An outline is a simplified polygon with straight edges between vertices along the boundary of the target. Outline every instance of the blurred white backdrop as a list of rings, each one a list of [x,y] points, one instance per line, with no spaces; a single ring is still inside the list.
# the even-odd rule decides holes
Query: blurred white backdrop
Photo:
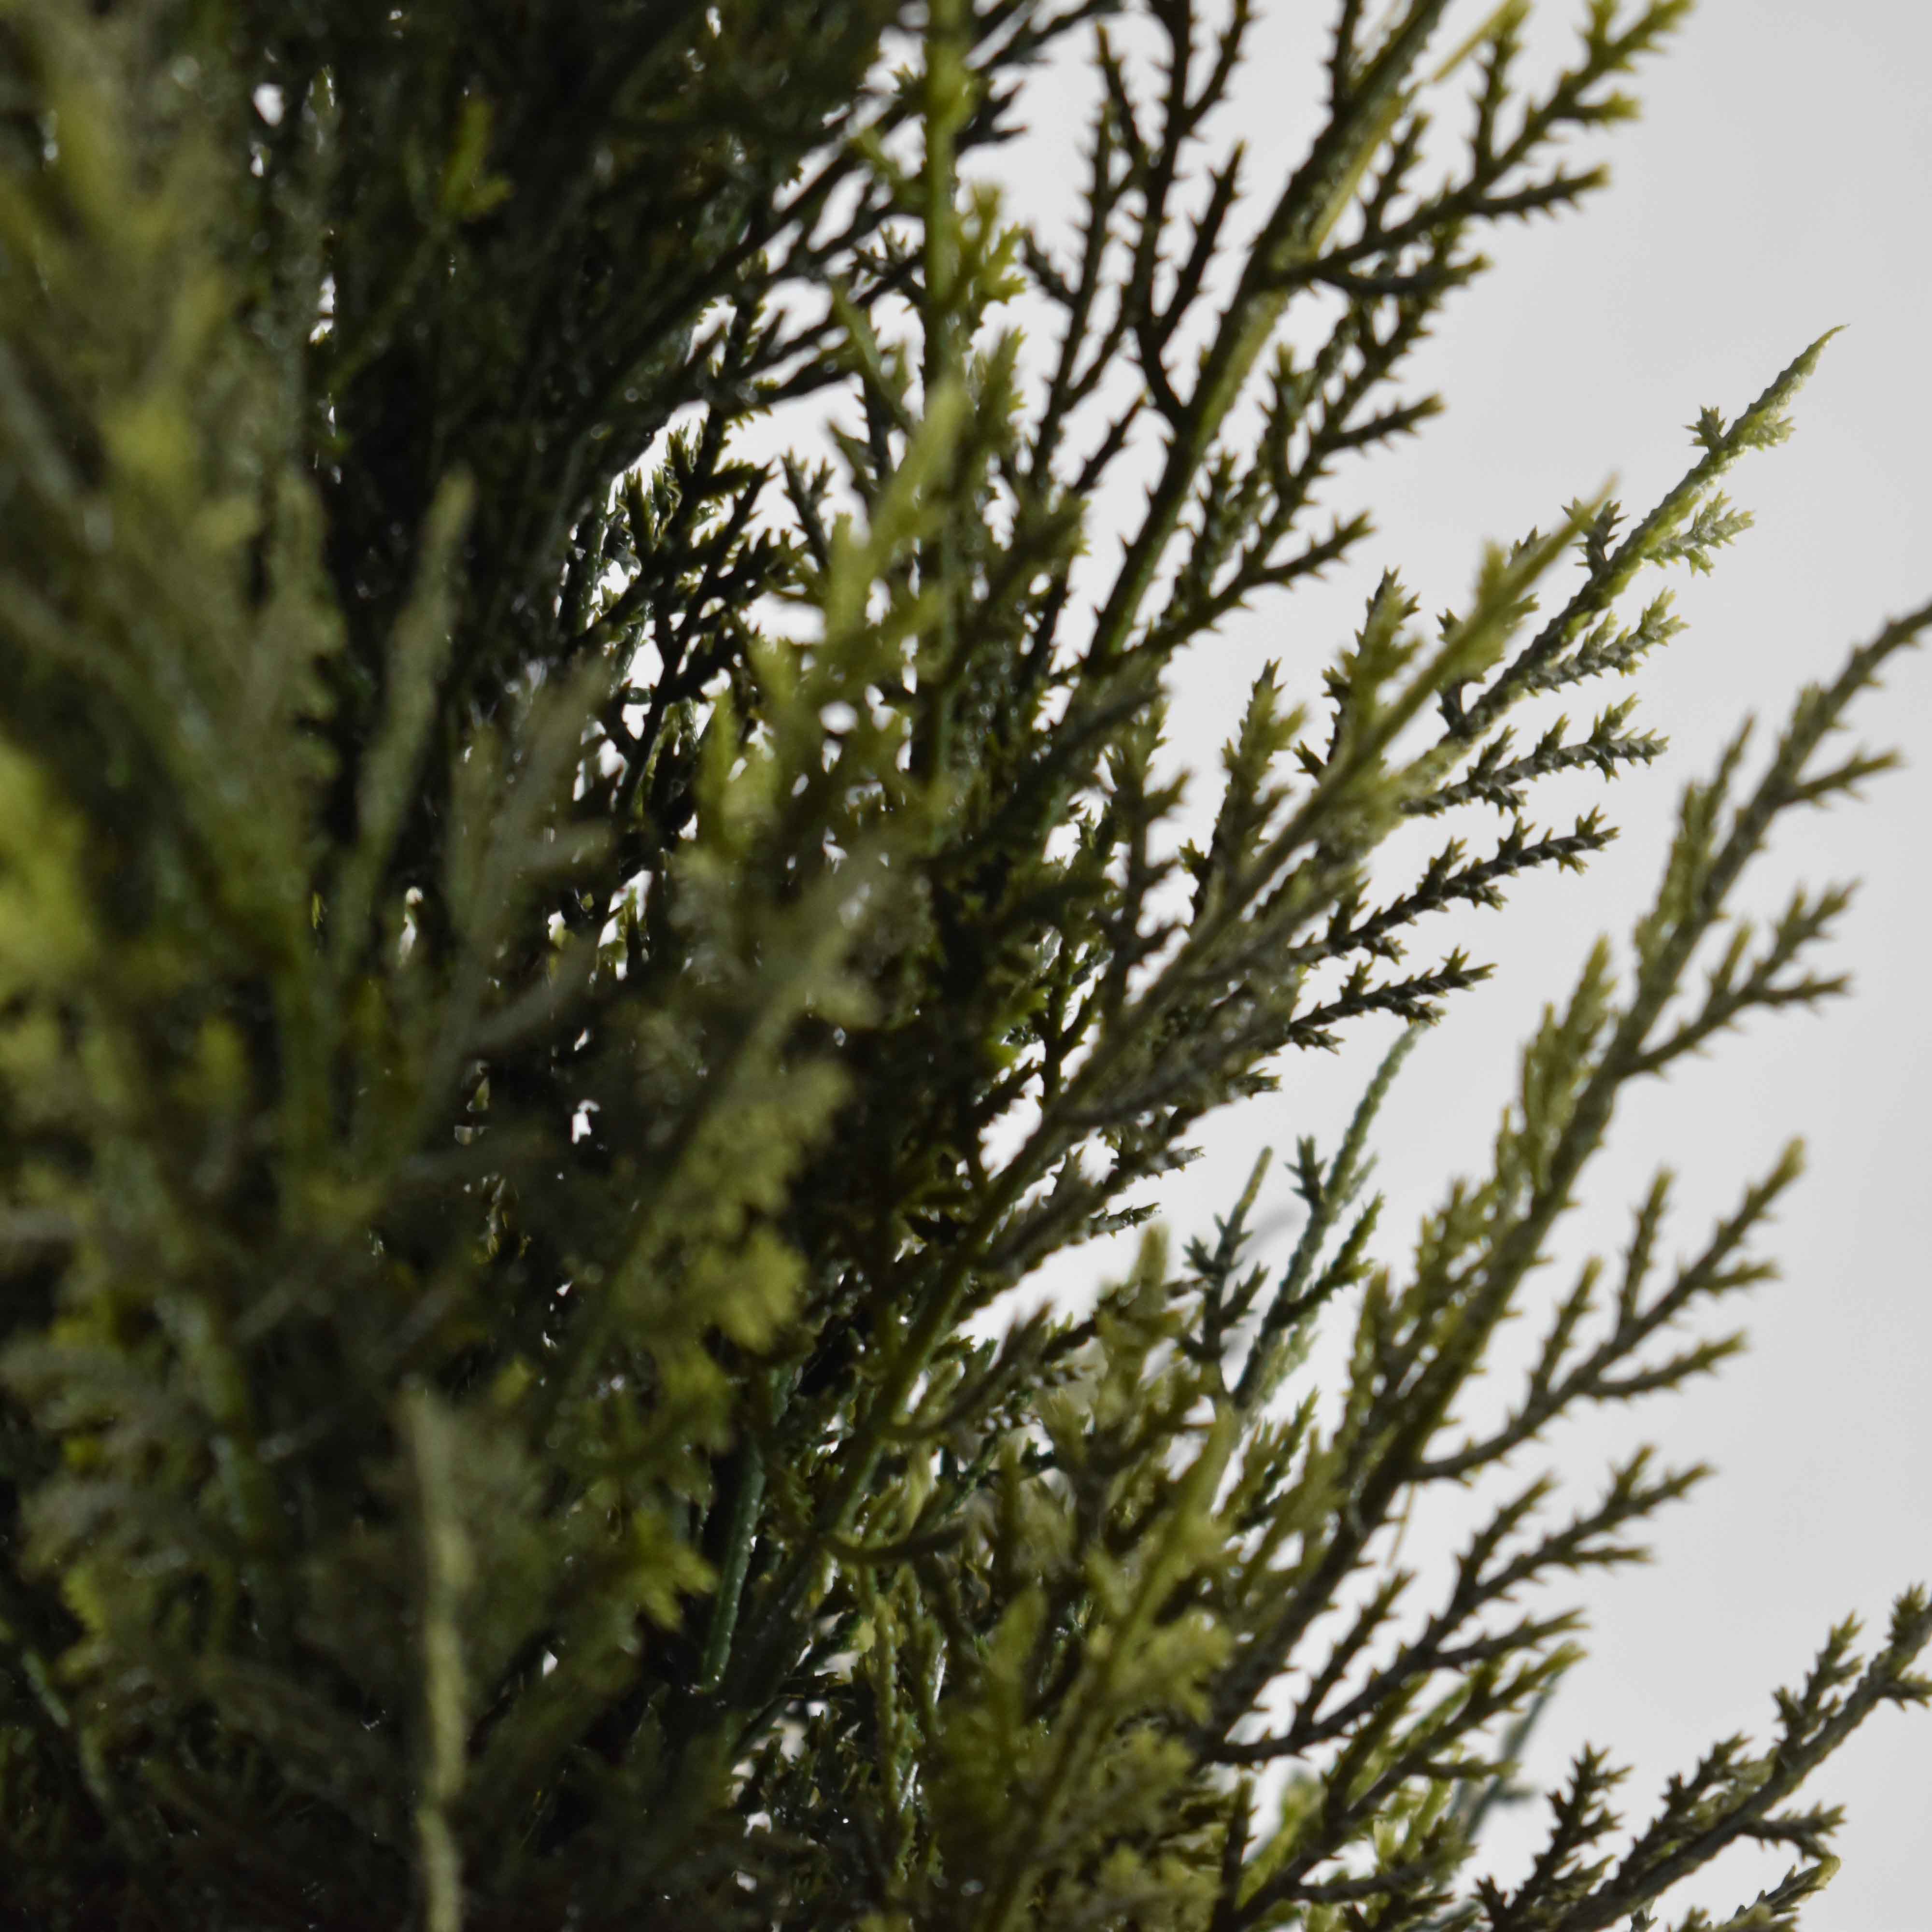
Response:
[[[1410,389],[1439,388],[1449,407],[1416,441],[1341,473],[1328,507],[1373,506],[1378,528],[1349,570],[1234,622],[1174,680],[1173,746],[1205,808],[1216,753],[1263,659],[1306,696],[1382,567],[1394,566],[1432,613],[1467,591],[1484,539],[1515,538],[1616,474],[1619,496],[1639,514],[1688,463],[1688,424],[1706,404],[1733,415],[1813,338],[1846,324],[1797,406],[1795,439],[1734,472],[1732,495],[1757,519],[1708,578],[1674,581],[1687,632],[1641,673],[1642,721],[1672,740],[1657,765],[1534,800],[1545,824],[1600,800],[1624,836],[1586,875],[1525,880],[1504,910],[1418,932],[1412,955],[1462,942],[1497,970],[1420,1045],[1386,1113],[1379,1143],[1388,1259],[1451,1174],[1478,1171],[1514,1076],[1514,1048],[1546,1000],[1562,998],[1596,932],[1622,938],[1655,884],[1675,800],[1747,710],[1774,730],[1794,692],[1891,616],[1932,596],[1932,416],[1925,334],[1932,309],[1932,13],[1882,0],[1706,0],[1670,50],[1636,78],[1645,116],[1602,143],[1615,178],[1580,212],[1484,238],[1495,270],[1460,297],[1412,369]],[[1660,1162],[1679,1174],[1675,1245],[1688,1249],[1796,1132],[1808,1139],[1810,1169],[1767,1239],[1784,1273],[1732,1308],[1752,1348],[1688,1393],[1566,1426],[1550,1454],[1581,1501],[1611,1457],[1653,1440],[1672,1464],[1708,1460],[1719,1474],[1657,1525],[1654,1564],[1575,1583],[1591,1614],[1588,1660],[1568,1679],[1532,1744],[1530,1774],[1546,1787],[1586,1742],[1633,1767],[1619,1808],[1632,1824],[1647,1820],[1664,1780],[1724,1735],[1769,1732],[1772,1687],[1800,1679],[1830,1624],[1856,1610],[1876,1637],[1899,1588],[1932,1577],[1932,1188],[1924,1180],[1932,923],[1924,840],[1932,822],[1932,661],[1908,659],[1855,721],[1866,741],[1901,747],[1909,766],[1870,786],[1866,800],[1790,826],[1747,896],[1768,909],[1793,880],[1864,880],[1831,963],[1856,975],[1852,999],[1751,1028],[1625,1108],[1564,1251],[1621,1247],[1630,1207]],[[1847,1808],[1840,1876],[1804,1919],[1809,1932],[1932,1932],[1932,1710],[1876,1715],[1808,1794]],[[1264,1143],[1285,1154],[1303,1132],[1332,1138],[1388,1036],[1358,1035],[1341,1054],[1290,1061],[1280,1094],[1217,1117],[1199,1138],[1207,1156],[1158,1197],[1176,1234],[1206,1231]],[[1293,167],[1316,122],[1328,5],[1262,0],[1250,58],[1203,155],[1242,137],[1256,205]],[[1041,74],[1022,110],[1031,133],[983,166],[1048,235],[1071,232],[1090,79],[1072,59]],[[1672,1898],[1723,1917],[1783,1874],[1784,1856],[1735,1852]],[[1571,47],[1582,0],[1543,0],[1532,21],[1526,74],[1544,74]],[[1543,1839],[1541,1802],[1508,1814],[1487,1839],[1490,1868],[1515,1875]],[[1418,1511],[1404,1562],[1440,1564],[1457,1526],[1427,1527]],[[1054,1286],[1076,1293],[1118,1258],[1088,1249],[1054,1272]],[[1472,0],[1443,34],[1445,49],[1488,10]],[[1466,82],[1456,81],[1439,116],[1454,134]],[[1095,549],[1113,554],[1104,504]]]

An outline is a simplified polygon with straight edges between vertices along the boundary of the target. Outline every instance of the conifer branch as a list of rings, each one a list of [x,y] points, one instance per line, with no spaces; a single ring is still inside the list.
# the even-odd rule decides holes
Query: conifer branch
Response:
[[[1832,801],[1890,761],[1830,752],[1849,706],[1932,617],[1901,618],[1807,694],[1754,781],[1742,736],[1688,795],[1620,985],[1606,946],[1528,1042],[1515,1099],[1474,1178],[1450,1186],[1400,1264],[1386,1250],[1376,1126],[1420,1032],[1485,969],[1459,951],[1412,963],[1414,929],[1452,905],[1493,909],[1520,874],[1574,870],[1614,835],[1592,812],[1563,831],[1532,829],[1538,784],[1593,770],[1607,781],[1659,754],[1627,700],[1519,740],[1519,707],[1612,671],[1634,670],[1678,628],[1667,598],[1619,607],[1650,566],[1706,568],[1746,525],[1720,484],[1783,433],[1802,355],[1736,420],[1697,416],[1687,476],[1628,530],[1615,504],[1485,553],[1467,608],[1418,628],[1392,570],[1326,664],[1290,656],[1255,680],[1197,844],[1184,844],[1164,686],[1237,614],[1348,561],[1369,526],[1328,500],[1346,464],[1424,429],[1437,405],[1401,386],[1444,305],[1481,269],[1492,223],[1562,211],[1600,179],[1550,150],[1630,112],[1621,78],[1672,28],[1681,0],[1588,0],[1581,52],[1539,92],[1516,84],[1523,9],[1511,0],[1432,53],[1438,0],[1404,0],[1378,21],[1340,0],[1303,163],[1230,260],[1252,158],[1207,147],[1255,20],[1158,0],[1144,45],[1100,2],[403,10],[374,32],[328,0],[292,11],[241,0],[220,33],[25,0],[0,40],[0,1908],[64,1931],[359,1924],[396,1900],[439,1931],[579,1923],[1244,1928],[1303,1922],[1384,1932],[1574,1932],[1651,1912],[1682,1876],[1742,1842],[1789,1848],[1790,1876],[1732,1918],[1736,1932],[1786,1924],[1829,1873],[1832,1809],[1805,1802],[1805,1778],[1880,1707],[1932,1699],[1915,1665],[1930,1636],[1922,1593],[1862,1662],[1848,1628],[1779,1706],[1761,1751],[1733,1741],[1667,1790],[1620,1852],[1607,1756],[1586,1752],[1555,1798],[1550,1838],[1513,1890],[1468,1875],[1485,1814],[1574,1655],[1579,1612],[1540,1592],[1638,1558],[1648,1519],[1698,1472],[1621,1459],[1598,1496],[1516,1479],[1490,1501],[1432,1598],[1399,1565],[1409,1518],[1443,1485],[1491,1478],[1568,1414],[1677,1388],[1738,1345],[1690,1324],[1706,1305],[1767,1279],[1757,1234],[1798,1172],[1795,1150],[1667,1268],[1662,1179],[1638,1206],[1624,1254],[1592,1261],[1544,1317],[1541,1344],[1498,1408],[1463,1412],[1633,1081],[1664,1076],[1748,1016],[1841,989],[1817,952],[1850,902],[1806,890],[1754,933],[1729,902],[1788,812]],[[1254,1165],[1213,1237],[1178,1246],[1151,1220],[1212,1111],[1281,1088],[1294,1054],[1393,1013],[1409,1023],[1326,1157],[1304,1139],[1286,1174],[1304,1212],[1286,1259],[1268,1264],[1273,1157]],[[1070,237],[1016,220],[975,178],[1016,127],[1026,70],[1070,33],[1096,28],[1082,208]],[[994,1331],[1007,1294],[1082,1243],[1143,1229],[1138,1259],[1077,1310],[1049,1304]],[[1153,485],[1115,565],[1088,575],[1105,494],[1144,453]],[[1385,842],[1410,820],[1507,814],[1495,840],[1445,826],[1432,858],[1391,877]],[[1432,91],[1473,76],[1461,156],[1432,176]],[[1331,1390],[1317,1386],[1318,1324],[1346,1319],[1353,1346]],[[1024,296],[1054,338],[1036,371],[1018,330]],[[1566,556],[1582,583],[1534,617],[1547,574]]]

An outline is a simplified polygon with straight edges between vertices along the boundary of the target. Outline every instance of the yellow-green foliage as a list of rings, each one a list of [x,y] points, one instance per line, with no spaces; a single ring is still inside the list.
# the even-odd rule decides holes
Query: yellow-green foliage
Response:
[[[1606,944],[1545,1018],[1488,1156],[1465,1164],[1405,1259],[1381,1243],[1368,1155],[1406,1045],[1368,1082],[1343,1144],[1289,1168],[1303,1214],[1292,1258],[1272,1276],[1247,1258],[1269,1156],[1211,1244],[1164,1242],[1084,1312],[979,1321],[1048,1256],[1144,1219],[1144,1184],[1187,1159],[1207,1111],[1270,1085],[1374,1015],[1423,1025],[1481,975],[1462,955],[1405,964],[1428,914],[1496,904],[1516,875],[1581,866],[1612,835],[1522,817],[1542,778],[1593,768],[1606,778],[1661,742],[1632,724],[1632,700],[1518,746],[1530,699],[1634,670],[1676,628],[1666,594],[1625,608],[1646,572],[1705,566],[1743,520],[1717,485],[1745,452],[1778,440],[1808,350],[1734,423],[1710,410],[1683,480],[1627,526],[1618,506],[1584,502],[1482,560],[1469,604],[1430,637],[1394,578],[1333,662],[1270,669],[1223,758],[1213,832],[1198,848],[1168,837],[1180,790],[1162,748],[1162,684],[1222,618],[1346,556],[1360,515],[1310,527],[1337,471],[1435,406],[1390,393],[1490,223],[1559,208],[1596,184],[1551,163],[1565,134],[1627,118],[1618,82],[1684,10],[1594,0],[1568,70],[1541,94],[1512,78],[1522,9],[1505,4],[1444,64],[1431,46],[1444,0],[1336,8],[1327,106],[1304,165],[1235,248],[1232,158],[1191,192],[1188,145],[1221,99],[1250,22],[1152,10],[1168,49],[1153,77],[1095,40],[1102,85],[1071,245],[1014,224],[972,177],[1028,65],[1110,6],[731,0],[4,0],[0,6],[0,1912],[34,1928],[867,1928],[872,1932],[1587,1932],[1646,1912],[1687,1871],[1748,1838],[1799,1862],[1736,1924],[1784,1924],[1823,1877],[1831,1818],[1795,1801],[1814,1766],[1873,1708],[1919,1700],[1932,1611],[1901,1598],[1887,1642],[1861,1662],[1838,1632],[1756,1754],[1725,1745],[1618,1858],[1604,1803],[1614,1772],[1581,1759],[1535,1874],[1511,1892],[1472,1875],[1475,1829],[1574,1654],[1570,1612],[1511,1607],[1532,1586],[1627,1559],[1697,1474],[1637,1456],[1558,1521],[1509,1497],[1432,1608],[1394,1564],[1398,1527],[1580,1406],[1623,1401],[1712,1368],[1736,1345],[1679,1324],[1760,1277],[1750,1244],[1794,1152],[1673,1272],[1660,1266],[1662,1180],[1642,1204],[1614,1294],[1600,1263],[1547,1312],[1545,1348],[1499,1423],[1461,1406],[1499,1324],[1533,1306],[1531,1279],[1623,1088],[1742,1016],[1835,989],[1808,970],[1844,896],[1797,898],[1768,933],[1731,925],[1732,887],[1786,813],[1880,769],[1824,750],[1848,706],[1927,614],[1900,620],[1809,694],[1755,778],[1742,744],[1688,797],[1660,894],[1624,962]],[[1473,76],[1474,138],[1441,176],[1424,166],[1430,103]],[[1088,508],[1120,464],[1145,456],[1154,479],[1119,552]],[[1454,816],[1461,832],[1406,880],[1376,857],[1398,827]],[[1324,1408],[1308,1345],[1318,1320],[1352,1322],[1354,1346]],[[1284,318],[1325,318],[1306,358],[1279,346]]]

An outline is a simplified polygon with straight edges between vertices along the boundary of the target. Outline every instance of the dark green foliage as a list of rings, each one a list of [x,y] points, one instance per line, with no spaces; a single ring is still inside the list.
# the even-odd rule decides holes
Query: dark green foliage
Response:
[[[1694,466],[1647,514],[1609,502],[1490,553],[1467,606],[1427,632],[1384,580],[1348,650],[1269,672],[1226,752],[1220,807],[1202,845],[1174,850],[1178,788],[1162,751],[1162,680],[1222,618],[1349,554],[1367,526],[1316,521],[1354,454],[1431,413],[1391,388],[1484,229],[1562,208],[1598,179],[1564,168],[1564,136],[1628,118],[1620,80],[1685,10],[1593,0],[1574,64],[1540,93],[1512,80],[1520,8],[1502,8],[1432,82],[1442,0],[1338,8],[1325,114],[1250,247],[1228,254],[1238,161],[1194,192],[1191,146],[1250,26],[1150,8],[1168,50],[1151,88],[1101,30],[1083,225],[1070,243],[1013,228],[970,167],[1012,124],[1024,70],[1103,0],[9,0],[0,13],[0,1897],[42,1928],[1201,1928],[1592,1932],[1741,1840],[1798,1861],[1732,1928],[1783,1925],[1822,1878],[1830,1815],[1802,1808],[1807,1774],[1878,1705],[1926,1699],[1932,1609],[1904,1596],[1875,1652],[1840,1630],[1768,1744],[1720,1745],[1618,1849],[1607,1794],[1617,1774],[1587,1752],[1556,1801],[1548,1850],[1504,1892],[1467,1864],[1531,1714],[1575,1654],[1532,1585],[1631,1558],[1643,1521],[1700,1472],[1637,1455],[1566,1516],[1545,1479],[1514,1480],[1432,1607],[1411,1606],[1392,1543],[1427,1492],[1492,1472],[1564,1412],[1669,1388],[1714,1366],[1736,1339],[1681,1325],[1767,1273],[1752,1244],[1795,1154],[1668,1270],[1665,1185],[1546,1315],[1546,1341],[1499,1414],[1466,1407],[1629,1084],[1756,1010],[1834,990],[1808,964],[1843,892],[1802,897],[1754,937],[1729,910],[1734,886],[1785,814],[1846,790],[1887,761],[1833,748],[1847,707],[1928,614],[1893,623],[1808,694],[1755,770],[1742,740],[1686,800],[1663,885],[1619,969],[1606,946],[1526,1048],[1515,1105],[1401,1259],[1378,1244],[1368,1136],[1403,1050],[1371,1082],[1346,1142],[1292,1166],[1304,1218],[1278,1276],[1250,1259],[1266,1160],[1222,1225],[1175,1262],[1150,1231],[1131,1278],[988,1341],[972,1323],[1049,1256],[1146,1214],[1208,1112],[1379,1015],[1431,1021],[1481,969],[1418,959],[1430,913],[1595,853],[1596,814],[1556,833],[1522,817],[1538,783],[1661,748],[1618,699],[1582,732],[1534,702],[1635,670],[1676,628],[1654,568],[1705,566],[1742,524],[1718,485],[1745,452],[1776,442],[1816,346],[1732,422],[1698,419]],[[1118,562],[1087,503],[1118,464],[1153,461]],[[1472,124],[1454,167],[1425,160],[1426,102],[1473,75]],[[1316,1322],[1352,1321],[1347,1385],[1318,1410],[1305,1356]],[[1459,821],[1420,872],[1371,862],[1417,817]],[[835,404],[768,463],[776,406]],[[1326,319],[1321,346],[1281,346],[1291,312]],[[1016,317],[1052,318],[1036,377]]]

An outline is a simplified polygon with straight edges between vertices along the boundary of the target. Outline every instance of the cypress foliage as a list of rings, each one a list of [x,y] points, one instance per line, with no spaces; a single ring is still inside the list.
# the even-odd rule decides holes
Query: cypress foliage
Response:
[[[1586,730],[1538,706],[1632,672],[1678,628],[1660,573],[1706,566],[1742,523],[1720,486],[1746,454],[1778,442],[1817,344],[1731,417],[1706,410],[1682,479],[1640,513],[1606,500],[1490,551],[1465,607],[1428,626],[1393,576],[1318,679],[1306,662],[1270,670],[1224,757],[1204,842],[1175,850],[1178,788],[1162,750],[1162,682],[1230,614],[1356,549],[1366,520],[1318,508],[1432,405],[1398,392],[1406,363],[1494,224],[1572,204],[1600,178],[1564,164],[1564,137],[1628,118],[1624,80],[1687,0],[1590,0],[1574,61],[1540,89],[1519,86],[1521,7],[1436,45],[1447,0],[1340,1],[1306,158],[1286,184],[1254,183],[1252,239],[1229,220],[1244,184],[1191,154],[1251,23],[1150,0],[1150,76],[1107,36],[1108,0],[9,0],[0,16],[0,1898],[40,1927],[1575,1931],[1652,1922],[1668,1890],[1742,1841],[1783,1849],[1790,1870],[1728,1925],[1786,1926],[1831,1869],[1832,1815],[1802,1796],[1808,1775],[1878,1706],[1922,1702],[1922,1592],[1864,1651],[1834,1630],[1764,1742],[1719,1744],[1620,1837],[1616,1772],[1586,1750],[1554,1797],[1546,1846],[1522,1884],[1474,1876],[1474,1836],[1534,1712],[1575,1654],[1572,1614],[1535,1587],[1639,1554],[1642,1526],[1697,1479],[1644,1453],[1560,1504],[1512,1460],[1567,1412],[1626,1402],[1712,1369],[1736,1345],[1697,1319],[1766,1274],[1760,1226],[1798,1172],[1794,1152],[1673,1268],[1662,1180],[1637,1208],[1624,1255],[1546,1298],[1537,1280],[1621,1096],[1755,1010],[1810,1004],[1842,890],[1803,894],[1755,934],[1731,910],[1735,887],[1786,814],[1829,801],[1888,760],[1840,748],[1847,708],[1932,614],[1888,624],[1803,698],[1767,753],[1742,736],[1686,794],[1654,904],[1541,1018],[1515,1099],[1410,1244],[1378,1239],[1370,1138],[1402,1046],[1334,1148],[1264,1159],[1215,1234],[1174,1254],[1150,1229],[1089,1312],[982,1318],[1051,1256],[1148,1214],[1210,1109],[1291,1082],[1297,1054],[1441,1013],[1480,969],[1427,952],[1428,915],[1541,868],[1580,870],[1612,836],[1597,814],[1548,832],[1524,815],[1544,781],[1579,768],[1612,777],[1661,742],[1615,698]],[[1025,70],[1071,34],[1092,40],[1104,83],[1069,242],[1027,232],[973,182],[974,157],[1014,126]],[[1411,1600],[1396,1526],[1510,1464],[1436,1600]],[[1498,1325],[1539,1309],[1546,1337],[1492,1414],[1472,1402]],[[1109,478],[1149,466],[1118,555],[1088,506]],[[1252,1227],[1288,1189],[1300,1236],[1284,1268],[1252,1259]],[[1441,818],[1444,842],[1413,876],[1376,862],[1389,835]],[[1340,1388],[1312,1385],[1316,1324],[1354,1337]],[[1445,172],[1427,114],[1444,100],[1470,116]]]

